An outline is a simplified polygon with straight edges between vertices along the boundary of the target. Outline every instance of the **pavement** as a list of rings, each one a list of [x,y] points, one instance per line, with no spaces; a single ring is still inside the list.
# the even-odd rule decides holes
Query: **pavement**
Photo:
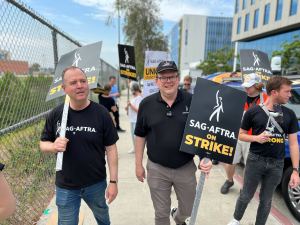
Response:
[[[109,206],[110,210],[111,225],[154,225],[154,212],[150,196],[149,189],[146,183],[142,183],[137,180],[135,176],[135,163],[134,154],[128,154],[128,151],[133,147],[130,134],[130,125],[124,108],[127,101],[127,96],[125,91],[121,98],[120,103],[120,115],[121,127],[127,131],[123,133],[119,133],[120,138],[117,144],[119,156],[119,184],[118,182],[119,193],[114,202]],[[225,174],[222,164],[214,166],[208,178],[206,179],[199,208],[196,224],[209,225],[225,225],[231,220],[235,205],[242,183],[242,169],[239,168],[235,177],[235,184],[227,195],[220,194],[220,188],[225,180]],[[293,217],[285,206],[282,197],[277,192],[274,196],[275,200],[272,205],[272,210],[267,221],[267,225],[293,225],[300,224]],[[40,225],[52,225],[56,224],[57,210],[55,204],[55,195],[45,212],[37,224]],[[255,225],[255,220],[256,212],[258,205],[258,193],[257,193],[250,203],[241,222],[242,225]],[[87,225],[97,225],[92,213],[84,202],[82,202],[81,209],[81,220],[80,224]],[[176,196],[174,191],[172,191],[172,206],[176,206]],[[144,166],[146,163],[147,157],[145,153],[144,160]],[[196,175],[198,179],[201,173],[198,171]],[[175,225],[174,221],[171,218],[171,225]],[[196,158],[194,162],[198,163]]]

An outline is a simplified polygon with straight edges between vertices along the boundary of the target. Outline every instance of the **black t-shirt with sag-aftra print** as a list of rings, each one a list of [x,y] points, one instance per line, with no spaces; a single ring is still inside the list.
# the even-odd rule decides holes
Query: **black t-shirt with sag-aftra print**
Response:
[[[258,135],[267,130],[271,133],[270,141],[263,144],[256,142],[252,142],[250,148],[250,152],[261,156],[274,158],[279,159],[283,159],[285,155],[285,135],[296,133],[298,130],[298,122],[295,113],[291,110],[286,107],[282,106],[281,105],[281,109],[283,114],[283,118],[279,119],[276,118],[276,120],[283,130],[284,134],[280,133],[277,129],[275,125],[270,122],[268,123],[268,117],[265,111],[259,106],[254,106],[247,111],[244,115],[242,124],[241,128],[245,130],[252,128],[252,135]]]
[[[69,108],[68,115],[66,132],[66,136],[69,140],[66,150],[63,157],[63,166],[61,171],[56,172],[56,185],[62,188],[71,189],[76,189],[86,187],[96,183],[102,180],[106,179],[105,158],[105,146],[109,146],[115,144],[118,139],[118,135],[108,111],[102,106],[92,101],[85,109],[77,111]],[[60,105],[50,113],[46,121],[44,129],[41,136],[41,141],[49,141],[54,142],[57,137],[59,137],[60,127],[63,109],[63,105]]]

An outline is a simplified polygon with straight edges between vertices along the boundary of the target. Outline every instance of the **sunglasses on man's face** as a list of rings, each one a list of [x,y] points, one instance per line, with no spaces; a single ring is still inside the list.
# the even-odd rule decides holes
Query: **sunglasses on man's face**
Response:
[[[190,86],[192,84],[188,83],[184,83],[184,86]]]

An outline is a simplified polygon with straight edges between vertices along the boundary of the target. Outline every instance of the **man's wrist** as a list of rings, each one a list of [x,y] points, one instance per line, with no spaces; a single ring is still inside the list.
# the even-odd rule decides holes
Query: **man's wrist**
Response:
[[[142,167],[144,165],[142,163],[138,162],[136,162],[136,167]]]
[[[252,137],[252,141],[250,142],[258,142],[258,138],[259,140],[258,135],[253,135]]]
[[[53,153],[58,153],[58,151],[55,147],[55,145],[53,141],[51,148]]]
[[[299,174],[299,167],[293,167],[293,172],[297,172],[295,173]]]

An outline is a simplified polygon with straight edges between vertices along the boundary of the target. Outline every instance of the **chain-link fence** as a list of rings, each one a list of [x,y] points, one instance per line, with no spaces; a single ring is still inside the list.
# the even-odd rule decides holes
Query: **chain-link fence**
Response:
[[[41,153],[38,146],[40,136],[44,123],[44,118],[53,107],[62,102],[62,99],[45,102],[46,96],[53,78],[55,66],[60,56],[80,46],[80,44],[58,29],[20,1],[6,0],[0,0],[0,124],[0,162],[6,165],[4,175],[11,186],[17,201],[17,209],[12,217],[0,224],[34,224],[39,218],[53,196],[54,191],[55,161],[55,155]],[[106,84],[108,75],[117,75],[117,70],[102,60],[100,60],[101,65],[100,84]]]

